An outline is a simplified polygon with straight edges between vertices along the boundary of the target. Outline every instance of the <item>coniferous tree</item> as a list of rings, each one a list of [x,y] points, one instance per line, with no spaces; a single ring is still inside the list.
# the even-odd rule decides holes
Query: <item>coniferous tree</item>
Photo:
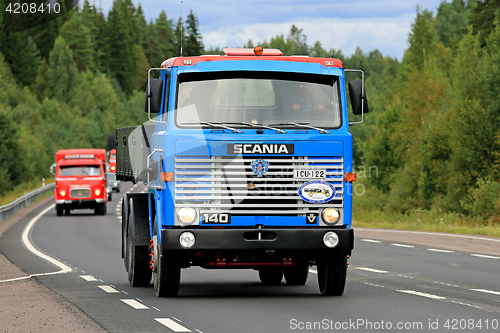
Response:
[[[203,54],[204,45],[203,47],[202,37],[199,31],[198,24],[198,20],[192,10],[191,10],[189,15],[187,16],[186,23],[186,36],[184,49],[183,51],[185,56],[195,56]]]
[[[71,51],[65,41],[62,37],[58,37],[54,44],[54,48],[51,52],[49,58],[49,68],[46,73],[47,77],[47,93],[49,97],[57,99],[58,101],[67,102],[71,100],[74,88],[78,83],[78,72]]]
[[[84,24],[83,16],[82,13],[75,13],[72,18],[65,22],[60,30],[60,34],[65,40],[71,50],[77,67],[79,71],[94,70],[94,54],[95,52],[92,37],[92,33],[90,28]]]

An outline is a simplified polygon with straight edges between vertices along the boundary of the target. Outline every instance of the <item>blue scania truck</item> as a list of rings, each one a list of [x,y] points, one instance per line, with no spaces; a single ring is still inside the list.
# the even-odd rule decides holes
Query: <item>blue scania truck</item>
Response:
[[[252,49],[224,49],[225,55],[169,58],[158,68],[149,70],[145,108],[150,120],[141,126],[117,129],[117,180],[143,182],[147,187],[147,193],[126,193],[122,199],[122,254],[130,283],[134,286],[149,286],[152,280],[157,297],[172,297],[178,294],[182,270],[194,266],[210,269],[256,269],[262,284],[279,286],[284,278],[288,285],[305,285],[311,267],[315,266],[321,295],[343,295],[348,263],[354,244],[354,236],[351,224],[353,182],[357,176],[352,169],[352,139],[348,117],[347,96],[348,90],[353,113],[363,116],[369,110],[364,91],[364,78],[346,83],[344,66],[339,59],[301,56],[283,56],[281,50],[256,48]]]

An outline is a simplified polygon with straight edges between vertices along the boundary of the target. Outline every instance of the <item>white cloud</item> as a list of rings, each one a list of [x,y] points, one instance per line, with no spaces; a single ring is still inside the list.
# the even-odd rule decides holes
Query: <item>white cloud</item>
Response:
[[[415,14],[394,18],[378,18],[334,19],[333,44],[334,49],[341,50],[346,55],[351,55],[358,46],[366,53],[377,48],[382,54],[401,59],[406,48],[409,29]],[[307,38],[308,45],[313,45],[316,41],[320,41],[323,47],[328,50],[332,47],[332,32],[330,19],[322,18],[322,19],[271,24],[238,25],[207,32],[202,29],[203,39],[206,48],[214,46],[242,47],[250,38],[255,44],[265,40],[269,41],[272,37],[283,34],[286,38],[293,24],[303,31]]]

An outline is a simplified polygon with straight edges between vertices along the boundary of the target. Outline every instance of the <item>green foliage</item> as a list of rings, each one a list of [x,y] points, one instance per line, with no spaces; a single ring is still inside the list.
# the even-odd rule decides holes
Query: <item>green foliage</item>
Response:
[[[186,56],[195,56],[203,54],[204,46],[203,47],[202,37],[198,27],[199,23],[197,18],[192,9],[187,17],[186,22],[186,27],[185,31],[187,35],[185,41],[183,48],[183,54]]]
[[[470,215],[479,217],[486,221],[492,217],[498,217],[492,220],[497,220],[500,213],[500,183],[492,179],[492,176],[485,179],[478,179],[476,187],[471,191],[466,199],[462,201],[463,206],[470,214]]]

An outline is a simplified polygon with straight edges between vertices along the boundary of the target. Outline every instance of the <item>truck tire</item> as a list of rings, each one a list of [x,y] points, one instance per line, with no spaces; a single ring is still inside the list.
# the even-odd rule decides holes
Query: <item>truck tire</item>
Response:
[[[269,267],[267,268],[263,268],[259,269],[259,277],[262,283],[266,285],[280,285],[283,278],[283,269],[280,267]]]
[[[309,266],[306,264],[300,264],[296,266],[284,269],[284,276],[286,281],[288,285],[305,285],[306,281],[307,281],[309,270]]]
[[[154,219],[154,226],[155,234],[153,240],[155,256],[154,254],[153,278],[155,295],[158,297],[174,297],[178,295],[181,271],[179,260],[175,252],[169,251],[162,251],[157,236],[157,231],[156,218]]]
[[[149,250],[147,246],[134,246],[131,239],[132,235],[129,223],[128,230],[128,237],[126,237],[126,268],[128,272],[128,279],[130,283],[133,287],[145,287],[149,286],[151,280],[151,276],[152,272],[149,266]]]
[[[58,204],[56,204],[56,215],[58,216],[62,216],[63,214],[64,209],[62,205]]]
[[[107,210],[106,205],[106,203],[100,203],[98,204],[97,204],[94,210],[94,214],[97,215],[106,215]]]
[[[343,294],[345,286],[347,269],[347,256],[343,251],[330,256],[326,255],[319,259],[317,263],[318,275],[318,282],[321,295],[327,296],[332,295],[339,296]]]

